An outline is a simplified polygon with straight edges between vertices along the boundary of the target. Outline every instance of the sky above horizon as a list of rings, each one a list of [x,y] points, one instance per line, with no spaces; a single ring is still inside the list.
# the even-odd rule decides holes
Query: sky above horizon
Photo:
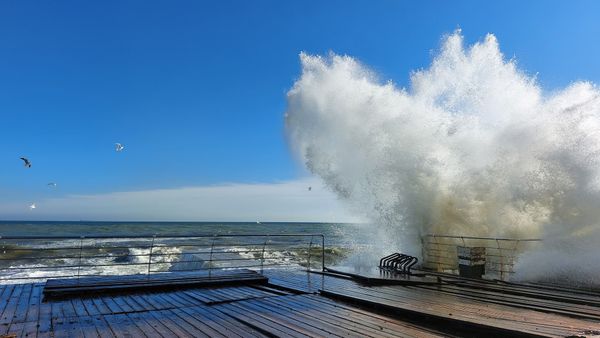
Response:
[[[74,1],[5,1],[0,4],[0,219],[63,220],[110,220],[353,221],[362,220],[304,169],[288,148],[284,128],[286,93],[300,74],[299,52],[322,55],[331,52],[353,56],[378,73],[382,81],[390,80],[399,86],[407,86],[411,72],[428,66],[443,36],[460,28],[467,44],[482,40],[488,32],[495,34],[507,59],[515,57],[520,68],[536,76],[543,89],[549,92],[580,79],[600,83],[600,19],[600,3],[592,1],[499,1],[495,3],[426,1],[417,2],[381,1],[129,1],[78,2]],[[24,168],[20,156],[31,159],[32,168]],[[124,152],[114,152],[116,141],[125,145]],[[29,210],[30,203],[36,203],[37,209]]]

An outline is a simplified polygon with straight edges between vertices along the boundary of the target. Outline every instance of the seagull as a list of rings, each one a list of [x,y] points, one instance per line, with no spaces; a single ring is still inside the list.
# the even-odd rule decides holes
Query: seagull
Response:
[[[312,188],[310,185],[308,188],[308,191],[311,191],[312,189]]]
[[[32,210],[36,208],[36,207],[35,203],[33,203],[29,206],[30,210]]]
[[[56,187],[57,185],[57,183],[51,182],[47,184],[49,187]]]
[[[119,143],[115,143],[115,151],[120,152],[124,149],[124,146],[123,145]]]
[[[32,166],[30,161],[26,158],[24,157],[19,158],[24,161],[24,166],[30,168]]]

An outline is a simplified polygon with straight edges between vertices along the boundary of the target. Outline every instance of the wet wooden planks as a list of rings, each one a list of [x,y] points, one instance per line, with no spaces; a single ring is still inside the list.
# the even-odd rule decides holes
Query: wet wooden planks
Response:
[[[421,327],[389,317],[368,312],[349,305],[342,304],[316,295],[305,294],[275,298],[248,300],[215,306],[223,313],[259,330],[281,337],[435,337],[442,336],[439,332]]]
[[[437,286],[419,286],[419,288],[438,291],[444,293],[458,296],[467,299],[472,299],[494,304],[498,304],[550,313],[554,313],[571,317],[600,321],[600,304],[596,305],[589,305],[585,302],[592,302],[588,299],[581,299],[580,302],[573,303],[566,301],[560,301],[553,298],[541,297],[534,293],[525,295],[520,293],[506,292],[503,290],[489,290],[478,288],[471,288],[466,285],[453,285],[444,284]]]
[[[349,278],[295,271],[265,271],[270,284],[254,284],[224,287],[194,287],[172,290],[155,290],[137,289],[118,294],[92,294],[42,302],[43,284],[0,285],[0,334],[14,334],[20,337],[227,337],[289,336],[294,337],[318,336],[329,337],[403,337],[472,334],[476,332],[507,334],[514,336],[557,336],[575,334],[590,335],[600,331],[594,295],[572,295],[568,292],[557,293],[564,301],[522,293],[537,291],[516,285],[512,290],[518,292],[505,292],[510,286],[485,283],[484,287],[468,287],[467,283],[445,283],[438,285],[365,287]],[[317,288],[322,289],[323,295],[315,294]],[[576,313],[570,317],[561,312]]]
[[[274,269],[272,270],[265,270],[262,274],[269,278],[269,284],[287,290],[298,293],[318,293],[319,290],[332,288],[345,287],[350,287],[358,284],[350,278],[343,278],[326,275],[319,273],[313,273],[304,271],[292,270],[286,270]]]
[[[79,279],[52,279],[47,281],[43,291],[45,297],[62,297],[70,295],[74,295],[90,293],[117,292],[128,290],[147,290],[152,288],[159,289],[199,286],[245,284],[255,283],[260,284],[265,284],[268,279],[254,271],[244,269],[227,271],[217,270],[210,273],[205,271],[192,273],[164,273],[147,275],[129,275],[105,277],[87,277]]]
[[[253,337],[278,336],[301,337],[311,336],[328,337],[365,337],[430,336],[437,332],[383,316],[374,314],[315,295],[307,294],[301,295],[261,285],[253,285],[217,288],[195,288],[157,292],[142,292],[106,295],[92,295],[43,302],[41,298],[42,284],[25,284],[5,287],[0,290],[0,295],[7,303],[0,303],[0,309],[5,316],[2,334],[13,334],[19,337]]]
[[[469,299],[437,290],[427,289],[420,287],[410,287],[390,286],[370,287],[354,286],[356,287],[322,291],[323,295],[337,299],[341,299],[365,305],[375,306],[413,318],[423,317],[438,321],[438,325],[444,325],[453,324],[460,328],[470,327],[474,330],[481,329],[499,334],[522,335],[562,336],[581,334],[587,332],[600,332],[600,321],[592,320],[584,320],[512,306],[496,304],[483,300]]]

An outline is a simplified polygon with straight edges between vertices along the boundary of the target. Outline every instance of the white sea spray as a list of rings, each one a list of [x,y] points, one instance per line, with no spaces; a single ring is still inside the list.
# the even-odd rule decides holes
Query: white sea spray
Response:
[[[352,57],[333,54],[322,56],[301,54],[302,74],[287,94],[286,129],[292,148],[309,170],[322,178],[328,187],[354,208],[367,215],[373,224],[368,232],[373,239],[376,255],[396,250],[420,255],[419,235],[428,233],[495,237],[542,238],[544,244],[524,254],[515,265],[517,279],[557,278],[568,275],[571,280],[586,283],[600,276],[600,223],[600,89],[590,82],[574,82],[565,89],[544,92],[534,77],[518,69],[516,61],[504,57],[494,36],[489,34],[480,42],[465,48],[461,32],[456,32],[443,39],[442,47],[429,67],[412,73],[409,88],[399,88],[394,83],[381,81],[374,72]]]

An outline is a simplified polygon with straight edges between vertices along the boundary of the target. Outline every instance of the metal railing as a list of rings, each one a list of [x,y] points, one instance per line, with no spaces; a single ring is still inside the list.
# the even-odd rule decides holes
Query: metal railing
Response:
[[[232,235],[193,235],[189,236],[177,235],[103,236],[22,236],[0,237],[0,283],[11,281],[36,280],[54,278],[77,278],[95,276],[126,275],[138,274],[147,275],[164,272],[207,271],[209,275],[216,269],[237,269],[244,268],[262,271],[266,268],[281,267],[289,267],[325,270],[325,239],[323,234],[270,234]]]
[[[458,273],[458,258],[457,247],[484,247],[486,251],[486,261],[485,266],[486,276],[507,281],[514,272],[514,265],[519,255],[524,251],[530,249],[542,241],[539,239],[523,239],[458,236],[428,234],[421,237],[423,263],[422,264],[423,268],[440,272],[445,272]]]

